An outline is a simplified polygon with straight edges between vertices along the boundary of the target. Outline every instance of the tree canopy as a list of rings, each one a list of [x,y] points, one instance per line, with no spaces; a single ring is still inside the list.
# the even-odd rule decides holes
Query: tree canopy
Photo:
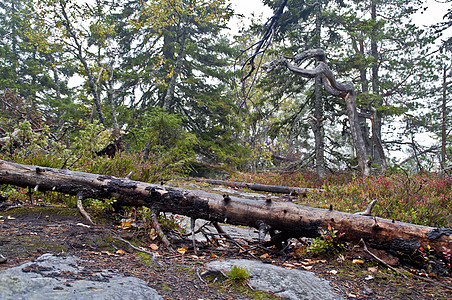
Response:
[[[323,49],[325,61],[339,82],[351,82],[356,92],[357,120],[368,158],[368,168],[375,174],[402,169],[413,171],[433,169],[450,171],[451,145],[450,117],[451,39],[443,35],[451,25],[451,9],[429,29],[414,24],[413,15],[426,7],[424,1],[392,1],[262,0],[277,13],[269,20],[253,19],[250,25],[233,35],[230,26],[235,13],[229,0],[176,0],[152,1],[120,0],[95,1],[57,0],[0,0],[0,73],[1,107],[0,130],[3,138],[18,139],[13,133],[26,119],[36,135],[45,133],[44,125],[50,128],[45,138],[61,144],[64,139],[66,149],[77,148],[76,136],[90,134],[100,137],[99,132],[109,132],[112,136],[96,145],[101,147],[118,140],[119,151],[139,153],[139,161],[143,164],[156,157],[166,164],[188,170],[197,162],[221,164],[242,170],[277,168],[284,170],[313,170],[320,178],[331,172],[357,171],[359,157],[348,119],[346,98],[327,94],[321,75],[311,82],[279,67],[268,73],[265,65],[276,59],[285,59],[301,69],[315,69],[314,60],[296,58],[309,49]],[[3,145],[1,153],[11,155],[12,148],[7,151]],[[422,143],[427,136],[431,143]]]

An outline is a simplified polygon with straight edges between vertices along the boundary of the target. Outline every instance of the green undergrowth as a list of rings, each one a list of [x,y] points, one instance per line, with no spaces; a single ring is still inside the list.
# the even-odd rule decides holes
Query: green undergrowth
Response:
[[[245,295],[250,299],[262,300],[265,299],[271,300],[282,299],[282,298],[267,292],[258,290],[253,288],[247,284],[245,284],[249,277],[248,273],[244,269],[237,267],[236,269],[229,272],[224,277],[224,274],[219,272],[211,272],[203,278],[208,283],[210,287],[218,292],[223,293],[228,293],[232,290],[233,292]]]
[[[364,211],[372,200],[378,200],[372,212],[373,214],[383,218],[392,219],[403,222],[435,227],[452,227],[452,177],[433,173],[418,174],[412,175],[394,174],[386,176],[376,176],[362,177],[351,174],[341,175],[330,175],[320,181],[314,174],[304,173],[295,173],[287,174],[269,173],[247,174],[242,173],[234,175],[230,180],[266,184],[313,188],[321,188],[322,191],[310,193],[305,197],[299,197],[295,203],[320,208],[329,208],[331,204],[334,210],[352,213]]]
[[[0,215],[19,216],[21,215],[34,216],[34,215],[43,217],[51,215],[51,216],[72,217],[77,217],[82,218],[78,210],[74,208],[70,208],[61,206],[35,206],[33,207],[19,207],[6,211],[0,211]]]

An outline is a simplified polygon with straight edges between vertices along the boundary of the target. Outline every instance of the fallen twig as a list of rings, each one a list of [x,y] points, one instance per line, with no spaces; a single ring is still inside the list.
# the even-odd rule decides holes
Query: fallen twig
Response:
[[[82,193],[78,193],[77,196],[77,207],[80,213],[91,225],[95,225],[94,223],[87,212],[85,210],[83,207],[82,201],[83,199],[83,195]]]
[[[120,237],[112,236],[112,238],[120,241],[127,244],[129,246],[135,250],[141,252],[151,255],[151,260],[155,260],[155,253],[145,250],[135,246],[128,241],[121,238]]]
[[[360,241],[363,245],[363,251],[370,255],[376,260],[392,270],[399,274],[406,279],[408,278],[405,274],[401,273],[401,272],[384,261],[368,250],[366,244],[362,238]]]
[[[160,226],[157,215],[154,209],[151,209],[151,220],[153,224],[153,226],[161,240],[165,247],[172,252],[175,252],[166,236]]]

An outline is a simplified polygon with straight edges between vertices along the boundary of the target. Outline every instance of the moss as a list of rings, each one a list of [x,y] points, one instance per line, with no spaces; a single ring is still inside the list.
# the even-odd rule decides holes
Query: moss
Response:
[[[58,244],[49,243],[48,241],[42,238],[35,236],[25,236],[15,236],[13,240],[3,240],[3,245],[2,247],[6,250],[10,252],[29,252],[34,253],[45,252],[49,252],[60,253],[68,250],[69,249],[65,246]]]
[[[167,291],[172,291],[172,289],[169,285],[162,283],[160,286],[162,290]]]
[[[209,286],[214,290],[220,293],[228,293],[231,289],[235,292],[240,294],[244,294],[250,299],[267,299],[271,300],[278,299],[284,299],[282,298],[267,292],[253,289],[251,289],[248,285],[239,283],[231,283],[228,278],[224,276],[220,273],[210,273],[204,277],[204,280],[209,283]]]
[[[149,266],[154,268],[158,268],[160,267],[159,264],[156,263],[149,254],[141,252],[136,252],[137,257],[145,264]]]
[[[43,207],[24,207],[14,208],[5,212],[0,212],[0,215],[6,216],[7,215],[13,216],[28,215],[32,214],[45,216],[48,215],[70,217],[81,217],[78,210],[75,208],[71,208],[56,206],[45,206]]]

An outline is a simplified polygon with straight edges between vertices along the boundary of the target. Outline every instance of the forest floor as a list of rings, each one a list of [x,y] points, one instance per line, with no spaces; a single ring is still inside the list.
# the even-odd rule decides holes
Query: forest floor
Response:
[[[122,229],[118,222],[111,219],[102,219],[98,225],[87,227],[85,220],[80,217],[77,210],[72,208],[46,207],[35,206],[19,208],[0,213],[0,253],[8,259],[0,265],[0,270],[31,261],[45,253],[61,255],[75,255],[83,260],[79,263],[84,266],[86,271],[113,270],[118,273],[143,279],[165,299],[278,299],[277,297],[239,285],[232,285],[223,279],[213,280],[201,276],[206,269],[205,264],[213,260],[232,258],[260,259],[266,262],[285,267],[312,271],[319,277],[329,280],[332,289],[346,299],[452,299],[452,281],[450,277],[426,278],[409,276],[405,278],[391,271],[386,267],[366,257],[357,249],[345,252],[340,256],[333,256],[321,259],[296,257],[290,255],[280,256],[270,253],[259,253],[252,257],[250,253],[239,254],[238,248],[203,246],[195,256],[190,247],[185,254],[166,251],[162,246],[156,250],[146,249],[157,254],[157,260],[151,260],[149,255],[134,250],[126,244],[111,237],[120,237],[136,244],[138,232]],[[191,245],[191,241],[180,241],[173,247],[178,248]],[[357,258],[362,259],[362,263],[352,262]],[[149,241],[144,241],[143,245],[149,245]]]

